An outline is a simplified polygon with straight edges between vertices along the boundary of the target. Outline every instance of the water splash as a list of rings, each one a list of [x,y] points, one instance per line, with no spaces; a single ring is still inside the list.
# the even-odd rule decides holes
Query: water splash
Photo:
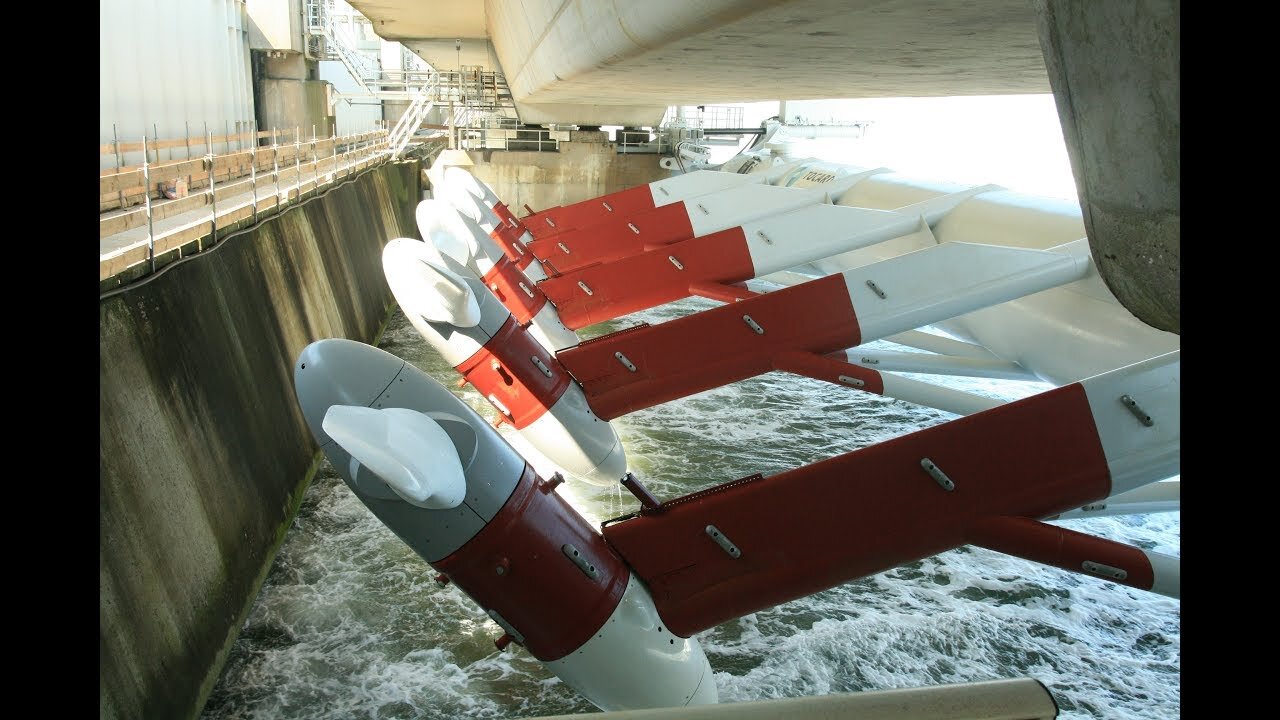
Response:
[[[728,622],[700,634],[724,702],[1031,676],[1043,681],[1057,697],[1064,718],[1161,719],[1180,715],[1180,602],[973,547],[963,547]],[[365,509],[326,462],[312,485],[202,715],[209,720],[229,718],[506,718],[597,711],[522,649],[498,653],[493,642],[503,631],[454,586],[437,586],[433,570]],[[659,498],[669,498],[757,472],[776,473],[952,419],[953,415],[785,374],[771,373],[625,416],[614,421],[636,473]],[[1180,554],[1179,512],[1159,515],[1060,521],[1062,525],[1172,555]],[[386,329],[382,346],[433,376],[491,421],[497,414],[471,387],[456,388],[456,375],[398,313]],[[558,490],[593,524],[638,507],[618,490],[568,482]],[[590,337],[645,321],[654,325],[716,304],[691,298],[588,329]],[[1009,399],[1027,396],[1048,386],[1010,381],[946,379],[949,386]],[[556,468],[507,426],[501,434],[546,477]]]

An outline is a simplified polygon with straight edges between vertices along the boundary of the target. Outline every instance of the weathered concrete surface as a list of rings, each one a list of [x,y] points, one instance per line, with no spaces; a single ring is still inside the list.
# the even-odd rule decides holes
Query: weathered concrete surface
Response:
[[[1046,93],[1049,89],[1031,7],[1025,0],[659,0],[639,2],[585,2],[578,0],[489,0],[461,3],[438,0],[357,0],[352,4],[374,22],[374,31],[384,38],[403,41],[479,37],[490,37],[523,122],[539,123],[648,125],[657,123],[666,106],[798,99]]]
[[[1090,245],[1101,276],[1122,304],[1139,319],[1159,329],[1180,334],[1180,0],[1133,0],[1119,3],[1034,0],[1037,26],[1075,178]]]
[[[335,121],[328,104],[327,82],[310,78],[316,64],[303,60],[301,55],[294,54],[284,58],[269,58],[264,51],[252,51],[255,120],[260,131],[280,130],[280,138],[293,142],[295,129],[299,130],[303,139],[310,139],[313,127],[317,137],[329,137]]]
[[[475,165],[467,169],[490,186],[500,199],[508,205],[517,216],[525,215],[525,203],[536,210],[572,203],[668,177],[671,173],[658,165],[659,156],[652,154],[618,154],[614,143],[608,142],[608,133],[603,131],[572,131],[571,141],[560,142],[560,153],[493,150],[474,150],[467,153]]]
[[[420,192],[418,163],[381,166],[250,231],[227,238],[218,245],[100,302],[100,718],[188,718],[197,716],[252,603],[311,475],[315,446],[294,398],[291,367],[301,349],[316,339],[341,336],[372,343],[393,302],[381,269],[381,249],[391,237],[417,235],[413,213]]]
[[[245,13],[248,19],[248,37],[250,49],[269,49],[301,52],[303,48],[303,13],[302,0],[245,0]]]

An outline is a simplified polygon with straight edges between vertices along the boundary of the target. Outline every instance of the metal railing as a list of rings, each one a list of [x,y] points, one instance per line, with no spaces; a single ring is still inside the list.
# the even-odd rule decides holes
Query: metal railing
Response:
[[[307,0],[305,14],[308,38],[307,47],[316,60],[339,60],[361,87],[361,95],[386,100],[416,100],[418,92],[424,85],[432,85],[434,93],[430,99],[437,104],[455,103],[490,111],[509,110],[514,114],[514,103],[502,72],[484,71],[480,66],[469,66],[453,71],[437,72],[401,44],[400,49],[402,69],[382,69],[378,61],[359,50],[348,25],[334,22],[332,2],[328,0]],[[338,92],[334,97],[334,102],[344,97]]]
[[[410,106],[403,114],[389,135],[388,142],[389,154],[393,160],[399,157],[421,126],[424,119],[434,106],[433,98],[436,80],[434,76],[428,81],[423,84]]]
[[[103,155],[142,151],[142,163],[137,166],[103,170],[100,174],[100,209],[109,210],[100,214],[100,280],[105,281],[144,262],[154,272],[158,256],[193,245],[199,253],[207,237],[215,245],[221,231],[260,219],[265,212],[273,214],[364,169],[389,159],[388,145],[389,131],[381,127],[365,132],[321,138],[313,125],[309,137],[302,129],[255,131],[251,128],[235,135],[159,141],[168,147],[204,147],[205,154],[162,163],[151,159],[155,143],[144,137],[140,143],[113,143],[101,145]]]
[[[501,123],[494,123],[495,127],[484,124],[469,124],[458,128],[458,148],[466,150],[493,149],[516,151],[559,152],[561,142],[570,140],[570,131],[544,128],[503,127]]]
[[[673,152],[678,141],[673,142],[671,133],[660,128],[655,130],[635,129],[618,129],[615,134],[615,143],[617,152],[621,154],[633,153],[664,154]]]
[[[663,127],[715,128],[733,128],[742,127],[744,108],[737,106],[725,106],[704,105],[700,106],[669,106],[660,124]]]

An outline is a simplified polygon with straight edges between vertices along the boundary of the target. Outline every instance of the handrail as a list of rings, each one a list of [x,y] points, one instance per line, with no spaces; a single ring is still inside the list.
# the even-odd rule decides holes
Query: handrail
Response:
[[[468,123],[457,126],[460,149],[490,149],[524,151],[559,152],[561,140],[568,140],[567,131],[546,128],[494,127]]]
[[[156,257],[176,251],[180,258],[184,249],[217,243],[225,231],[257,220],[265,213],[276,212],[387,158],[387,129],[338,137],[303,139],[296,130],[291,141],[276,134],[271,144],[250,143],[250,149],[216,154],[211,152],[188,160],[159,164],[146,161],[137,169],[100,177],[100,189],[104,198],[109,194],[140,198],[144,205],[100,216],[100,237],[103,241],[99,277],[105,282],[126,272],[156,270]],[[190,171],[193,192],[182,198],[160,191],[170,178],[181,178]],[[134,175],[145,177],[143,186],[126,188]],[[211,135],[202,144],[213,147]]]
[[[395,128],[391,131],[388,142],[392,159],[398,158],[413,136],[421,125],[426,116],[434,106],[432,95],[437,83],[433,77],[431,82],[423,85],[411,105],[402,115]]]
[[[156,147],[185,147],[192,150],[188,158],[157,162],[144,157],[142,164],[100,169],[100,191],[107,206],[99,209],[108,210],[121,205],[112,205],[106,195],[123,192],[141,202],[142,172],[145,165],[152,172],[162,172],[166,178],[193,175],[204,170],[202,163],[211,153],[211,148],[235,139],[236,135],[226,136],[202,136],[175,140],[145,141],[148,154]],[[276,137],[275,142],[303,143],[319,152],[327,151],[335,144],[349,145],[363,143],[388,132],[382,129],[336,137],[317,137],[306,139],[299,128],[290,129],[244,133],[246,137],[262,139]],[[241,149],[213,153],[214,157],[224,160],[223,168],[234,162],[243,163],[252,153],[256,142],[246,139]],[[120,154],[142,151],[142,143],[120,143]],[[114,150],[113,144],[105,146]]]

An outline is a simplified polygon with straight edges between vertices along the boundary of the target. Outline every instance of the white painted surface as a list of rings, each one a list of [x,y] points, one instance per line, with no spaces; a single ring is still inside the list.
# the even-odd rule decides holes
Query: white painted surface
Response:
[[[624,449],[616,432],[610,423],[597,417],[590,408],[580,386],[571,382],[559,400],[541,417],[522,430],[522,435],[551,461],[572,476],[594,485],[605,487],[615,486],[627,472],[627,462]]]
[[[1034,381],[1039,379],[1016,364],[996,359],[983,359],[945,355],[859,348],[845,350],[848,361],[871,369],[887,372],[901,372]]]
[[[944,355],[983,360],[997,360],[998,358],[980,345],[965,342],[935,334],[916,330],[911,330],[889,336],[884,339],[898,344],[916,348]]]
[[[695,237],[699,237],[765,217],[785,212],[822,201],[822,193],[815,190],[801,190],[761,184],[753,184],[706,194],[683,202]]]
[[[547,302],[531,320],[529,330],[542,345],[553,354],[559,350],[575,346],[582,340],[575,332],[564,325],[553,303]]]
[[[443,300],[422,299],[432,291],[424,285],[416,267],[433,251],[425,242],[397,238],[384,248],[384,270],[393,295],[416,330],[450,365],[456,367],[482,349],[511,317],[510,313],[478,279],[461,275],[465,270],[449,257],[437,255],[446,267],[433,269],[438,275],[445,271],[459,276],[477,302],[480,317],[474,325],[465,327],[429,319]],[[592,484],[603,486],[615,485],[627,472],[625,452],[614,428],[592,412],[579,385],[571,381],[564,393],[545,413],[520,431],[543,455],[571,475]],[[504,347],[491,347],[496,358],[509,365],[531,363],[531,358],[514,356]],[[529,330],[536,341],[546,346],[565,342],[563,338],[552,340],[531,325]],[[502,412],[509,415],[500,398],[490,396],[489,400]]]
[[[453,205],[443,200],[428,199],[420,202],[414,212],[420,234],[432,243],[441,254],[449,256],[472,273],[472,277],[480,279],[489,273],[498,262],[507,262],[507,258],[496,242],[470,217],[458,212]],[[579,336],[563,324],[554,305],[547,303],[530,320],[528,331],[542,346],[552,352],[579,344]],[[536,281],[512,266],[524,288],[517,288],[531,299],[537,294]],[[542,271],[541,266],[533,262],[529,267]]]
[[[415,209],[415,219],[418,231],[423,241],[435,247],[441,254],[446,255],[474,272],[479,278],[494,266],[481,246],[481,238],[493,242],[469,219],[460,215],[452,205],[442,200],[427,199],[419,202]]]
[[[805,207],[742,224],[748,250],[757,277],[833,255],[892,239],[909,232],[920,223],[919,217],[880,210],[852,208],[826,204],[811,204]]]
[[[1180,351],[1174,351],[1082,381],[1111,475],[1112,495],[1180,474]],[[1121,400],[1127,394],[1154,423],[1147,427]]]
[[[969,415],[1003,405],[1005,401],[944,387],[895,375],[891,373],[881,373],[884,396],[901,400],[915,404],[934,408],[959,415]]]
[[[679,638],[667,629],[643,583],[632,575],[616,609],[591,639],[561,659],[543,664],[568,685],[605,711],[712,704],[719,701],[712,670],[696,638]]]
[[[330,407],[323,421],[324,431],[360,464],[366,466],[394,491],[395,495],[412,505],[429,509],[449,509],[461,504],[466,492],[465,474],[453,442],[436,421],[419,411],[403,408],[373,408],[361,406],[334,405]]]
[[[1080,280],[935,323],[940,329],[982,346],[1000,358],[1021,365],[1046,382],[1062,385],[1180,348],[1180,338],[1142,323],[1117,302],[1091,266]],[[1087,243],[1079,242],[1086,235],[1077,203],[993,189],[968,198],[945,213],[933,227],[810,263],[818,272],[831,273],[859,267],[936,245],[957,242],[1041,249],[1064,245],[1080,256],[1088,256]],[[894,173],[879,174],[858,183],[840,198],[837,205],[888,210],[927,207],[948,195],[974,192],[974,187],[920,180]]]
[[[845,272],[844,277],[861,329],[864,342],[940,321],[1077,279],[1088,270],[1088,260],[1066,253],[963,243],[948,243]],[[886,295],[881,299],[867,282],[872,282]]]
[[[188,0],[178,3],[149,0],[113,0],[100,7],[99,73],[100,143],[112,143],[114,125],[120,142],[140,142],[145,134],[149,142],[157,132],[161,140],[186,138],[188,123],[191,136],[203,136],[206,122],[213,136],[236,132],[236,123],[250,124],[255,118],[250,72],[249,49],[243,0]],[[186,147],[160,150],[160,161],[187,158]],[[125,154],[124,165],[141,164],[141,152]],[[115,167],[115,155],[102,155],[100,168]],[[206,149],[196,145],[192,156],[204,155]],[[214,148],[221,153],[227,146],[219,142]]]
[[[1151,591],[1169,597],[1180,598],[1180,558],[1150,551],[1142,550],[1151,564],[1153,572],[1153,583]]]
[[[683,200],[714,192],[749,184],[764,183],[766,179],[765,174],[741,174],[709,170],[700,170],[662,179],[648,184],[655,208]]]
[[[501,328],[512,315],[478,279],[466,276],[466,270],[446,256],[442,256],[424,242],[407,239],[398,239],[404,242],[393,242],[384,247],[383,262],[388,285],[406,317],[423,338],[452,366],[456,367],[479,351]],[[409,265],[433,254],[450,271],[462,278],[479,306],[480,318],[474,326],[459,327],[446,322],[432,322],[417,310],[416,299],[423,291],[415,274],[401,271],[401,266]]]
[[[1123,515],[1131,515],[1180,511],[1180,480],[1168,480],[1150,483],[1128,491],[1112,495],[1103,501],[1092,503],[1081,508],[1063,513],[1051,519],[1066,519]]]
[[[434,260],[441,259],[439,253],[422,241],[398,237],[384,246],[383,257],[384,273],[397,301],[407,315],[420,317],[434,323],[445,323],[460,328],[473,328],[481,321],[479,301],[463,275],[454,272]]]

